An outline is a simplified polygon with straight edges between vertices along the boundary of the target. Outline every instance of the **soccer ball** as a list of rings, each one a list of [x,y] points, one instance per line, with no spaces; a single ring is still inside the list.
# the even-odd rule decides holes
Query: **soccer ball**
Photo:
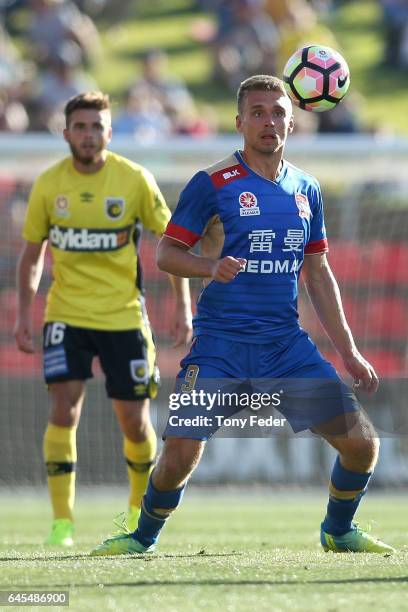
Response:
[[[335,107],[345,95],[349,87],[350,81],[350,75],[348,65],[340,53],[328,47],[317,45],[312,45],[298,50],[288,59],[283,72],[283,79],[287,91],[293,102],[302,109],[317,112],[322,112]]]

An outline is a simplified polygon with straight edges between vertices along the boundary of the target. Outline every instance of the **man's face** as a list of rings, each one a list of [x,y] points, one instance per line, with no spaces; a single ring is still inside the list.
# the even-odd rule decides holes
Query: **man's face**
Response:
[[[293,124],[292,105],[290,99],[279,91],[248,91],[244,97],[242,110],[236,118],[236,129],[243,134],[245,146],[250,148],[259,153],[272,154],[277,152],[284,147],[288,134],[293,131]]]
[[[68,127],[64,131],[64,138],[68,142],[73,156],[76,160],[85,165],[90,165],[98,161],[102,153],[111,139],[112,132],[111,127],[111,116],[109,110],[100,111],[92,109],[78,109],[71,114]]]

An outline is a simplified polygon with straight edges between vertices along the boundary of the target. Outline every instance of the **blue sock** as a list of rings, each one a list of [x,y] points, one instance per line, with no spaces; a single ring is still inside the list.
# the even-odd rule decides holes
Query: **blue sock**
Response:
[[[322,528],[325,532],[335,536],[343,535],[352,529],[352,521],[361,500],[366,491],[372,472],[368,473],[359,473],[348,470],[341,465],[339,457],[338,456],[333,467],[329,489],[330,493],[326,516],[322,524]]]
[[[146,492],[142,500],[140,518],[139,516],[138,526],[132,536],[143,545],[147,547],[155,544],[166,521],[170,514],[179,504],[182,498],[186,484],[178,489],[170,491],[158,491],[153,485],[151,476],[150,476]]]

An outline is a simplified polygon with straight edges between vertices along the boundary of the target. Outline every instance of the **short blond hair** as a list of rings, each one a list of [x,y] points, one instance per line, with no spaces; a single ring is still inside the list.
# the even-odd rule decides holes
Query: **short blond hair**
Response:
[[[238,113],[242,112],[244,101],[246,96],[249,91],[276,91],[289,98],[282,80],[277,77],[269,75],[254,75],[241,82],[237,92],[237,103]]]

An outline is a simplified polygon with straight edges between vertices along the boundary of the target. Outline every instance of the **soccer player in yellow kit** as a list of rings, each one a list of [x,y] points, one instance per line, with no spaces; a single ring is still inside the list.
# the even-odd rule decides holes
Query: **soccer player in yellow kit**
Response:
[[[66,125],[63,135],[73,153],[37,177],[31,193],[23,233],[25,242],[18,264],[18,307],[15,336],[18,348],[27,354],[34,351],[31,317],[32,304],[41,277],[45,249],[48,241],[53,256],[53,282],[48,295],[43,338],[44,374],[50,393],[51,411],[44,439],[44,452],[54,519],[46,544],[68,546],[73,544],[73,510],[75,493],[76,433],[85,392],[85,381],[92,376],[91,364],[94,356],[98,356],[106,378],[106,388],[124,436],[124,452],[130,482],[129,521],[131,529],[136,525],[141,501],[156,453],[156,436],[149,417],[149,400],[157,392],[158,372],[155,362],[155,349],[144,305],[137,247],[142,226],[158,235],[162,234],[170,218],[170,212],[152,175],[144,168],[107,150],[112,134],[109,97],[99,92],[89,92],[70,99],[65,107]],[[175,346],[189,341],[191,334],[191,311],[188,284],[184,279],[169,276],[176,297],[172,331]]]

